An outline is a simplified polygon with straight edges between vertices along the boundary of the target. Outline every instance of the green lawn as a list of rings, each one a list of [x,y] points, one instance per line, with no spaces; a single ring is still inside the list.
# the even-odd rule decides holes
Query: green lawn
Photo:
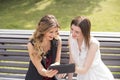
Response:
[[[43,15],[48,14],[52,14],[56,16],[62,28],[60,29],[65,30],[69,30],[69,25],[72,18],[79,15],[87,16],[91,21],[92,23],[92,31],[107,31],[116,32],[120,32],[120,5],[120,0],[0,0],[0,29],[35,29],[36,26],[39,20]]]

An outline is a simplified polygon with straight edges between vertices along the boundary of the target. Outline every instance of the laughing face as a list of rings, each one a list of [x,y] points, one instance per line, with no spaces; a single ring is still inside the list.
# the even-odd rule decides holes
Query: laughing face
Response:
[[[54,38],[58,35],[58,28],[57,27],[53,27],[48,30],[47,31],[44,35],[44,38],[48,40],[52,40]]]

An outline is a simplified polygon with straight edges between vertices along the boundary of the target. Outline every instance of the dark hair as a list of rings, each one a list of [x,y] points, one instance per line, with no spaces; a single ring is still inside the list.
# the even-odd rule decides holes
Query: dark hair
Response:
[[[91,23],[89,19],[83,16],[78,16],[74,18],[71,22],[71,26],[74,25],[79,27],[80,28],[85,39],[86,46],[88,46],[89,48],[90,37]]]

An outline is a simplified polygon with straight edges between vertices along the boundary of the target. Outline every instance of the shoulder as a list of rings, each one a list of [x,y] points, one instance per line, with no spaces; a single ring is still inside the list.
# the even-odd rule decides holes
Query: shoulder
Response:
[[[59,38],[54,38],[51,42],[52,44],[51,45],[56,47],[62,44],[60,36]]]
[[[28,49],[30,47],[34,47],[34,40],[33,39],[29,39],[28,43],[27,44]]]
[[[58,34],[58,36],[53,39],[53,40],[61,42],[61,38]]]
[[[72,39],[71,35],[69,35],[68,40],[68,44],[70,47],[71,37]]]
[[[29,49],[33,49],[34,45],[33,47],[33,44],[30,42],[27,43],[27,48]]]
[[[62,41],[60,36],[59,35],[57,40],[61,42]]]
[[[90,41],[90,45],[99,46],[100,45],[98,40],[96,38],[92,37],[91,37]]]
[[[72,35],[69,35],[68,40],[68,42],[71,42],[73,40]]]
[[[27,45],[28,50],[29,54],[29,55],[34,54],[34,47],[31,42],[28,42]]]
[[[58,35],[56,39],[55,37],[55,41],[59,43],[60,45],[62,42],[60,35],[59,37]]]

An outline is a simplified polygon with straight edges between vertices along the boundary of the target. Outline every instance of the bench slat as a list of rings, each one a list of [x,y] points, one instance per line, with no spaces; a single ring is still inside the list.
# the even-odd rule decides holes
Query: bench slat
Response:
[[[100,45],[100,47],[107,47],[111,48],[109,47],[114,48],[115,47],[116,48],[120,48],[120,43],[114,42],[101,42]]]
[[[28,42],[28,40],[20,39],[0,39],[0,43],[9,44],[27,44]]]
[[[0,77],[5,77],[7,78],[7,75],[9,79],[11,77],[15,78],[14,77],[21,79],[20,78],[24,79],[25,78],[20,76],[25,74],[26,73],[29,61],[29,58],[27,50],[27,46],[26,46],[28,42],[28,38],[31,36],[34,31],[35,30],[6,30],[0,29],[0,73],[6,74],[8,74],[5,76],[5,75],[3,76],[0,74]],[[91,33],[98,41],[99,39],[100,45],[100,50],[102,55],[101,56],[103,61],[109,68],[112,72],[116,72],[112,74],[116,77],[114,78],[120,78],[120,33],[118,32],[93,32]],[[62,48],[61,63],[64,64],[68,64],[69,60],[69,53],[68,42],[68,38],[70,34],[70,32],[68,31],[60,31],[60,35],[62,40]],[[11,69],[12,66],[18,70]],[[16,76],[15,76],[12,74],[20,74]],[[12,75],[14,76],[9,76]],[[74,77],[76,78],[75,75]],[[116,67],[117,66],[119,67]],[[25,69],[22,69],[23,68]]]
[[[10,63],[10,62],[0,62],[0,66],[2,66],[2,67],[19,67],[19,68],[28,68],[28,64],[25,63],[23,62],[23,63],[17,63],[15,62],[15,63]],[[24,64],[23,63],[24,63]]]
[[[13,34],[15,35],[8,34],[10,35],[6,34],[8,35],[3,34],[5,35],[1,34],[0,37],[1,38],[8,39],[6,38],[13,39],[21,39],[19,38],[23,39],[27,39],[31,36],[29,35],[17,35]]]
[[[22,68],[22,70],[12,69],[0,69],[0,72],[3,73],[7,73],[11,74],[9,73],[20,74],[26,74],[27,70],[23,70]]]
[[[27,46],[25,45],[0,45],[0,49],[4,49],[8,50],[6,49],[11,50],[9,49],[14,50],[27,50]]]
[[[0,80],[26,80],[24,79],[25,77],[25,75],[17,74],[0,74]],[[1,79],[1,77],[2,77],[2,78]],[[16,79],[14,79],[14,78],[15,78]]]
[[[103,53],[112,54],[110,53],[116,54],[120,54],[120,49],[114,49],[116,50],[111,49],[107,49],[103,48],[105,49],[100,49],[100,52]]]
[[[1,55],[14,56],[28,56],[28,52],[25,52],[21,51],[23,52],[19,51],[12,51],[0,50],[0,55]]]
[[[29,57],[23,56],[25,57],[17,56],[0,56],[0,60],[11,61],[24,61],[28,62],[29,61]]]
[[[120,61],[115,60],[117,61],[113,61],[103,60],[104,63],[109,66],[120,66]]]
[[[119,62],[120,58],[120,55],[102,55],[102,59],[105,60],[118,60]]]
[[[112,67],[113,68],[109,67],[110,71],[115,72],[120,72],[120,68],[116,68]]]
[[[114,80],[120,80],[120,74],[114,74],[114,76],[113,74],[114,78],[117,78]]]

